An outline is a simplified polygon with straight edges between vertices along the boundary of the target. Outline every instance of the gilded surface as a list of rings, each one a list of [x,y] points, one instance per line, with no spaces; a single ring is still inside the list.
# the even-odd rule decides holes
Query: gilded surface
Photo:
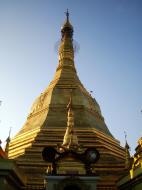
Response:
[[[76,148],[75,149],[78,147],[79,147],[77,135],[75,134],[74,125],[74,114],[72,106],[72,95],[71,95],[69,103],[67,107],[68,111],[67,120],[67,127],[64,137],[62,146],[68,149],[72,148]]]
[[[74,136],[73,143],[82,145],[86,148],[89,147],[96,147],[101,155],[99,162],[93,166],[94,172],[101,176],[101,180],[98,185],[98,189],[102,189],[106,186],[111,187],[115,190],[115,182],[122,174],[125,167],[125,150],[121,147],[119,143],[111,134],[105,123],[99,106],[95,99],[89,94],[80,81],[77,75],[74,63],[74,55],[72,41],[73,27],[65,23],[62,29],[62,37],[59,52],[59,63],[54,77],[52,81],[49,85],[34,102],[30,113],[23,127],[11,142],[9,149],[9,158],[14,158],[27,177],[27,186],[30,190],[38,188],[41,189],[44,187],[44,180],[43,176],[47,169],[48,163],[44,162],[42,158],[42,151],[44,147],[49,146],[55,147],[59,144],[69,144],[70,139],[69,134],[71,124],[76,131],[78,139]],[[72,95],[73,107],[73,111],[69,110],[67,115],[66,107],[70,97],[70,90],[73,89]],[[71,161],[72,167],[82,168]],[[69,27],[66,33],[66,26]],[[66,135],[64,136],[66,130]]]

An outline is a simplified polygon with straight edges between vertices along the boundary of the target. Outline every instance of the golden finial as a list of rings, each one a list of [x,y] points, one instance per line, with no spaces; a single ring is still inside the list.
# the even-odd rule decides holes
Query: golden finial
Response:
[[[66,12],[65,12],[67,20],[68,22],[69,20],[69,15],[68,8]]]

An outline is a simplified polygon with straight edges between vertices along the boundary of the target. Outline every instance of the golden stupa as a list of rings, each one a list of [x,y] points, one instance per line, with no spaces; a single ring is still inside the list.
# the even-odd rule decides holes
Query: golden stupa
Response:
[[[117,180],[122,176],[126,168],[127,158],[125,148],[121,147],[119,141],[114,138],[106,125],[99,106],[97,102],[84,87],[78,78],[74,62],[73,33],[73,28],[69,20],[69,15],[67,11],[67,17],[64,24],[61,29],[61,39],[59,51],[58,65],[53,79],[49,85],[34,102],[30,112],[24,125],[17,135],[10,142],[8,155],[10,159],[14,159],[19,167],[25,175],[27,179],[26,188],[27,190],[44,189],[44,175],[48,167],[48,163],[43,160],[42,153],[44,147],[49,146],[55,147],[59,144],[66,144],[68,136],[66,135],[67,131],[68,114],[72,114],[73,120],[73,125],[75,133],[74,137],[74,142],[84,147],[85,148],[94,147],[100,152],[100,158],[97,163],[93,164],[92,169],[97,176],[100,176],[97,186],[97,190],[107,190],[105,189],[113,190],[117,189],[116,184]],[[74,113],[70,113],[67,109],[67,106],[71,97],[72,100],[71,105]],[[74,166],[80,170],[82,166]],[[62,167],[62,173],[64,169],[64,164]]]

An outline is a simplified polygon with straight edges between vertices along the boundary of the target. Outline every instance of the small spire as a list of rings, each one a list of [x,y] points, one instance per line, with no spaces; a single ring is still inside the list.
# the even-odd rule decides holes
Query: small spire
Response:
[[[67,106],[68,113],[67,120],[67,127],[64,137],[62,146],[65,148],[70,149],[78,149],[79,146],[78,141],[77,135],[75,134],[74,127],[74,113],[72,107],[72,91],[71,89],[71,93],[69,102]]]
[[[127,135],[126,131],[124,131],[125,139],[126,142]]]
[[[125,139],[125,148],[129,150],[130,148],[127,142],[127,135],[126,131],[124,131]]]
[[[129,149],[130,151],[130,148],[127,142],[127,134],[124,130],[125,138],[125,167],[128,168],[130,167],[131,163],[130,154]]]
[[[9,147],[10,142],[11,138],[10,140],[11,131],[11,127],[10,127],[8,139],[7,137],[6,141],[5,152],[7,155],[8,157]]]
[[[68,22],[69,20],[69,15],[68,8],[66,12],[65,12],[67,20]]]

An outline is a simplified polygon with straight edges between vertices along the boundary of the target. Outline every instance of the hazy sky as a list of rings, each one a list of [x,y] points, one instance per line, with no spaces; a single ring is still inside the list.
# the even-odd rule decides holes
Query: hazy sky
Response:
[[[93,91],[92,97],[95,97],[99,104],[107,125],[114,137],[120,141],[124,147],[124,132],[126,130],[128,142],[133,152],[138,140],[142,135],[142,115],[140,111],[142,108],[142,0],[0,0],[0,99],[2,103],[0,107],[0,139],[4,142],[8,135],[9,129],[12,126],[12,132],[11,136],[15,135],[23,125],[29,112],[33,102],[38,95],[45,89],[53,78],[58,62],[58,56],[54,49],[55,44],[60,38],[60,30],[65,18],[64,12],[69,9],[71,22],[74,27],[74,39],[80,44],[80,50],[75,58],[75,62],[79,77],[82,82],[88,91]]]

